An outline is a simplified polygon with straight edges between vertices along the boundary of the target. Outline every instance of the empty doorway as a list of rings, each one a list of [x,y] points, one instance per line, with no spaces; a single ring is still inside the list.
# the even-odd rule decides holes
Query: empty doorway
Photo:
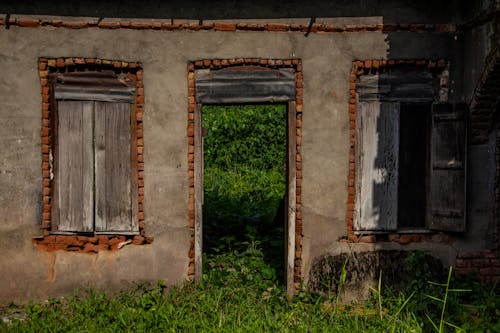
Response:
[[[203,229],[204,176],[203,155],[203,110],[205,106],[213,105],[270,104],[281,103],[286,106],[285,116],[286,126],[285,190],[284,209],[285,248],[283,252],[285,267],[285,279],[288,293],[293,293],[295,283],[298,278],[295,260],[296,228],[296,202],[297,174],[296,170],[297,154],[297,140],[296,73],[293,65],[286,68],[251,66],[236,66],[218,69],[200,68],[193,71],[195,91],[190,99],[190,106],[193,110],[193,144],[194,166],[193,170],[194,214],[193,225],[194,273],[195,279],[200,279],[202,275]]]

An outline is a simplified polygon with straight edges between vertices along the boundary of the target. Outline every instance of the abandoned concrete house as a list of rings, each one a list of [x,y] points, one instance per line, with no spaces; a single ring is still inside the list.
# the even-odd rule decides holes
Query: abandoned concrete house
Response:
[[[287,105],[287,215],[285,219],[285,282],[290,295],[302,285],[317,289],[321,276],[336,270],[328,265],[345,254],[359,255],[358,285],[371,280],[384,265],[400,271],[400,258],[410,250],[424,250],[445,266],[452,265],[457,273],[476,273],[484,282],[500,279],[499,215],[500,207],[500,122],[498,118],[500,91],[500,2],[493,0],[471,1],[288,1],[278,6],[256,2],[219,1],[216,5],[189,1],[177,2],[148,1],[139,7],[133,2],[10,2],[0,4],[0,81],[2,162],[0,166],[0,301],[38,299],[68,294],[79,288],[120,290],[136,282],[165,280],[169,285],[201,277],[203,169],[202,108],[203,104],[279,103]]]

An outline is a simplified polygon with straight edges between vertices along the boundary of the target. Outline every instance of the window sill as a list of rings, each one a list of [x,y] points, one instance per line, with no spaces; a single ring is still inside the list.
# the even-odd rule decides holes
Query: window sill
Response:
[[[54,251],[59,250],[75,252],[92,253],[96,253],[100,251],[111,251],[118,250],[128,244],[141,245],[151,244],[154,240],[153,237],[146,237],[138,235],[95,235],[84,235],[80,234],[53,234],[46,236],[36,237],[32,239],[33,243],[39,250],[46,251]]]
[[[437,231],[428,229],[420,229],[414,228],[416,229],[408,229],[386,230],[382,230],[378,231],[370,230],[362,231],[364,230],[357,231],[353,231],[353,234],[358,236],[371,235],[393,234],[432,234],[437,233]]]
[[[140,231],[128,231],[130,232],[122,231],[115,231],[93,232],[82,232],[60,231],[52,231],[51,230],[50,235],[61,236],[77,236],[92,237],[96,237],[102,235],[113,236],[129,236],[140,235]]]

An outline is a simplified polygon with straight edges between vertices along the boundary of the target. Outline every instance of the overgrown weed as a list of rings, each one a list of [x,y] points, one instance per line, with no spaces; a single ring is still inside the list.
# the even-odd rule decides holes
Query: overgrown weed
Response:
[[[382,274],[372,299],[358,303],[340,304],[335,295],[325,297],[302,290],[292,300],[288,300],[283,286],[279,284],[269,265],[264,262],[262,251],[254,244],[249,244],[246,250],[205,257],[205,273],[201,282],[166,288],[163,282],[153,285],[139,285],[132,290],[111,296],[101,292],[90,290],[83,295],[59,299],[52,299],[44,303],[30,303],[25,307],[26,315],[24,320],[13,319],[11,324],[0,323],[0,331],[23,332],[180,332],[416,332],[432,332],[433,327],[423,314],[413,309],[421,309],[416,296],[417,292],[382,290]],[[478,332],[500,332],[499,314],[500,304],[498,286],[486,286],[473,282],[451,278],[443,282],[451,289],[462,289],[467,283],[474,292],[468,293],[449,293],[443,319],[454,324],[457,328],[444,325],[442,331],[447,329]],[[442,314],[439,306],[426,309],[429,317],[438,324]],[[442,294],[434,292],[433,297],[442,299]],[[342,277],[336,277],[337,284],[342,282]],[[426,283],[428,289],[432,290],[432,284]],[[431,298],[429,304],[437,303]]]

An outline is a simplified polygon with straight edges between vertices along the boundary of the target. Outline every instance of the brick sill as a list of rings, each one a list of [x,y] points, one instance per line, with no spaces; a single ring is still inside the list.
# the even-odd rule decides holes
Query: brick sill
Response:
[[[145,237],[138,235],[98,235],[94,236],[60,235],[51,235],[45,236],[36,237],[32,239],[33,244],[40,250],[50,252],[60,250],[73,252],[94,253],[101,251],[112,251],[120,249],[126,245],[130,244],[139,245],[151,244],[155,238],[151,237]]]

